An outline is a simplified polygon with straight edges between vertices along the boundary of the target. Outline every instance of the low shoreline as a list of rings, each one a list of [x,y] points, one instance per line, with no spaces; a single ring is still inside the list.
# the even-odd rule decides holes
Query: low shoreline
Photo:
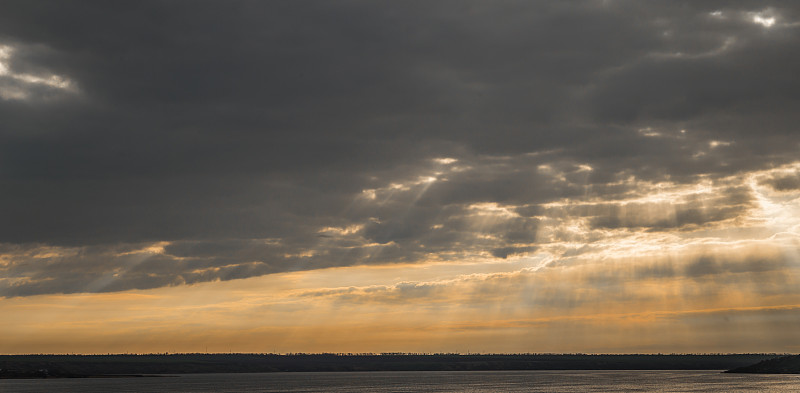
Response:
[[[726,373],[768,374],[800,374],[800,355],[793,355],[791,356],[785,356],[764,360],[758,363],[742,367],[736,368],[726,371]]]
[[[0,380],[7,379],[71,379],[94,378],[138,378],[171,377],[175,377],[175,375],[147,374],[104,374],[90,375],[68,374],[58,375],[60,374],[52,375],[41,375],[43,374],[32,375],[29,373],[10,373],[8,374],[0,374]]]
[[[9,379],[32,378],[106,378],[163,376],[171,374],[223,373],[307,372],[400,371],[488,371],[511,370],[729,370],[747,366],[782,356],[777,354],[677,354],[673,355],[619,354],[384,354],[148,354],[144,355],[0,355],[0,378]]]

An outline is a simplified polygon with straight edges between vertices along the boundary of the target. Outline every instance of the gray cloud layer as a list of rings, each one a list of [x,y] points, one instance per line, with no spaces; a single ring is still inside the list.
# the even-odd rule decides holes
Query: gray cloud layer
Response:
[[[462,2],[139,2],[133,3],[4,1],[0,13],[0,131],[0,243],[5,243],[0,295],[124,290],[352,264],[406,262],[480,255],[501,258],[537,250],[546,203],[569,198],[618,199],[636,192],[624,180],[688,183],[772,167],[796,160],[800,61],[800,8],[790,2]],[[630,205],[626,216],[617,205],[570,213],[591,218],[594,228],[679,228],[731,219],[749,207],[751,194],[735,185],[712,202],[681,200],[675,217],[646,216]],[[778,190],[797,190],[797,175],[791,174],[765,181]],[[161,241],[170,242],[161,253],[124,254]],[[58,251],[51,257],[32,257],[48,246]],[[516,206],[512,213],[497,212],[498,206]]]

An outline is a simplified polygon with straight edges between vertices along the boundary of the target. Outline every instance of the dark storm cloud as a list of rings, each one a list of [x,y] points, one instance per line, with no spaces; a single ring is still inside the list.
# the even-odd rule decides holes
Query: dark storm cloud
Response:
[[[798,11],[793,3],[598,2],[257,2],[253,1],[112,3],[99,1],[53,2],[4,1],[0,9],[0,90],[0,241],[10,247],[59,247],[60,253],[80,252],[72,257],[20,260],[4,267],[3,295],[144,288],[359,263],[413,262],[441,253],[503,257],[535,250],[541,204],[565,198],[617,198],[633,191],[620,179],[685,182],[774,166],[796,159],[798,111]],[[700,211],[689,205],[679,206],[675,221],[667,224],[640,218],[620,222],[616,211],[594,220],[597,227],[672,227],[728,219],[747,206],[724,201],[728,206]],[[131,268],[116,248],[162,241],[170,242],[163,252]],[[475,213],[486,202],[519,214]],[[352,227],[353,231],[331,235],[321,229]],[[775,188],[795,188],[790,180],[775,180]],[[770,27],[754,22],[756,16],[775,19]],[[453,163],[431,161],[448,156],[459,160]],[[374,190],[376,199],[364,199],[364,190]],[[113,276],[114,269],[128,269],[125,276]],[[420,177],[436,178],[428,185]]]
[[[777,191],[783,191],[796,190],[800,189],[800,174],[793,174],[791,175],[775,176],[764,180],[764,183],[767,184]]]
[[[677,228],[692,228],[742,216],[745,212],[753,207],[753,202],[748,187],[732,187],[717,191],[717,195],[711,196],[704,196],[692,195],[685,200],[675,200],[665,203],[628,203],[623,205],[615,204],[596,205],[581,209],[585,215],[592,217],[591,221],[592,227],[603,228],[646,228],[650,230],[667,230]]]

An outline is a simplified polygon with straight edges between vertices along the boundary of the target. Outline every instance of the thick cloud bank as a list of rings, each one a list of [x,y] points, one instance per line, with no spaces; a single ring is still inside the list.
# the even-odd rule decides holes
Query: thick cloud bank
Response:
[[[0,296],[141,289],[338,266],[530,258],[532,269],[648,255],[656,259],[712,243],[765,242],[782,250],[796,249],[800,226],[800,167],[798,161],[800,110],[800,7],[791,2],[642,2],[624,1],[548,2],[328,2],[184,1],[120,3],[4,1],[0,11]],[[701,265],[694,250],[675,266],[691,278],[729,264]],[[796,257],[781,255],[770,269],[797,269]]]

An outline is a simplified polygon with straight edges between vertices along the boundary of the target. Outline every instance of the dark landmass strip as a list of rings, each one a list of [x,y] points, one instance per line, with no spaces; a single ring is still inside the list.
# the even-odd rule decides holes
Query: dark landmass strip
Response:
[[[66,371],[57,365],[52,365],[48,368],[33,368],[31,364],[23,365],[12,365],[11,368],[0,368],[0,379],[29,379],[52,378],[108,378],[131,377],[162,376],[160,375],[123,374],[79,374]]]
[[[771,359],[767,359],[755,364],[736,368],[726,371],[729,373],[751,373],[774,374],[800,374],[800,355],[795,355],[791,356],[785,356]]]
[[[148,354],[144,355],[0,355],[0,378],[61,378],[102,376],[205,373],[292,372],[370,371],[469,371],[492,370],[725,370],[744,366],[780,356],[775,354],[632,355],[566,354],[468,354],[269,354]]]

